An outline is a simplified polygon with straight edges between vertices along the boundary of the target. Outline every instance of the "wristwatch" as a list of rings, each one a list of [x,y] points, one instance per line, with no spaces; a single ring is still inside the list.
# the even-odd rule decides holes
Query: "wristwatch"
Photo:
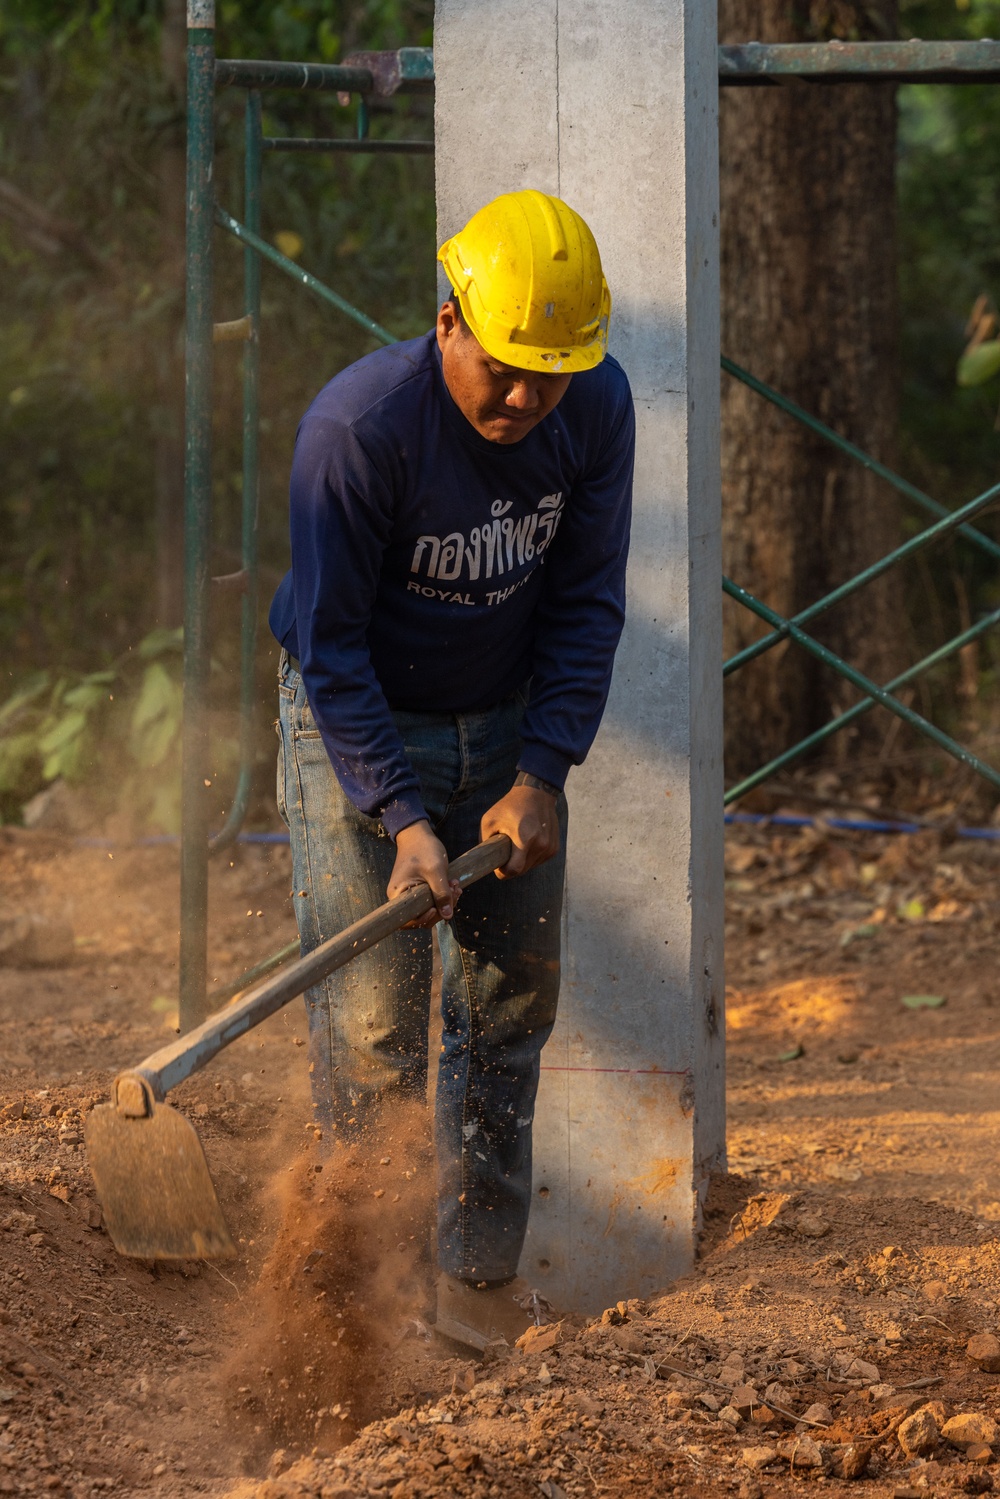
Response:
[[[513,786],[527,786],[541,791],[555,798],[559,797],[562,789],[539,777],[523,771],[518,771]]]

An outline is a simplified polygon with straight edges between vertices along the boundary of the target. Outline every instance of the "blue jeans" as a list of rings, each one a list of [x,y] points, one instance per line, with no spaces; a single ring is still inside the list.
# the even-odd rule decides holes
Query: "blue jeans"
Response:
[[[562,851],[558,856],[516,880],[483,879],[464,891],[452,921],[437,926],[442,961],[442,1022],[435,1114],[435,1139],[438,1167],[438,1266],[452,1276],[498,1281],[516,1274],[531,1197],[531,1130],[541,1051],[554,1023],[557,1004],[566,819],[565,797],[559,799]],[[358,1139],[397,1100],[421,1100],[426,1096],[432,959],[431,932],[408,930],[393,934],[306,993],[311,1083],[316,1121],[340,1139]],[[297,920],[304,954],[385,901],[396,848],[378,821],[359,812],[341,791],[313,718],[302,682],[283,651],[279,676],[278,804],[290,832]],[[520,748],[518,730],[526,699],[520,694],[487,711],[465,714],[398,712],[394,714],[432,826],[452,859],[480,841],[480,817],[513,785]]]

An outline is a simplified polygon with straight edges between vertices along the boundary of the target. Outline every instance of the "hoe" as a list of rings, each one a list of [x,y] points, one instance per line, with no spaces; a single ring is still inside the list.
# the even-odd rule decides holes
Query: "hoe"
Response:
[[[185,1117],[163,1101],[168,1091],[210,1062],[221,1050],[335,970],[431,909],[434,899],[424,883],[386,903],[259,985],[185,1036],[164,1047],[115,1078],[109,1103],[96,1107],[88,1117],[85,1132],[87,1152],[110,1236],[120,1254],[147,1259],[227,1259],[236,1254],[196,1130]],[[449,877],[464,887],[504,865],[511,856],[511,840],[500,834],[465,853],[449,865]]]

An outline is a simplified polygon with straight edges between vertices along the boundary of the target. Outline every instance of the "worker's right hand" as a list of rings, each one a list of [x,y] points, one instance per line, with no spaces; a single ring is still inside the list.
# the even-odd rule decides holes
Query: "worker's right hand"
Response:
[[[386,895],[391,899],[424,882],[429,886],[436,905],[423,916],[405,925],[417,928],[431,927],[439,921],[451,919],[461,891],[461,885],[448,879],[448,856],[443,845],[434,834],[427,819],[403,828],[396,836],[396,858]]]

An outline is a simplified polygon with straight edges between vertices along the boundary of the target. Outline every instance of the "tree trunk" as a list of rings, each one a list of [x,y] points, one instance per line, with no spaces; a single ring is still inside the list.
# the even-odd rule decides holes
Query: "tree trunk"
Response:
[[[723,353],[891,467],[895,456],[897,417],[895,193],[895,100],[892,85],[819,85],[795,82],[783,87],[723,88],[720,109]],[[900,519],[895,493],[729,375],[722,376],[723,546],[726,573],[787,618],[898,544]],[[726,679],[726,765],[730,784],[789,746],[857,698],[852,687],[787,641]],[[843,0],[720,0],[720,42],[885,38],[894,34],[896,0],[852,5]],[[897,671],[907,643],[900,582],[892,572],[809,626],[823,642],[880,683]],[[727,598],[724,633],[726,658],[767,631],[759,620]],[[859,732],[850,728],[830,742],[843,757]]]
[[[185,180],[186,0],[165,0],[161,36],[161,68],[167,93],[176,110],[166,129],[159,165],[159,187],[162,255],[159,268],[160,290],[171,294],[155,355],[157,402],[151,416],[155,469],[154,511],[155,515],[156,623],[169,628],[180,624],[183,612],[184,388],[183,338],[185,243]]]

